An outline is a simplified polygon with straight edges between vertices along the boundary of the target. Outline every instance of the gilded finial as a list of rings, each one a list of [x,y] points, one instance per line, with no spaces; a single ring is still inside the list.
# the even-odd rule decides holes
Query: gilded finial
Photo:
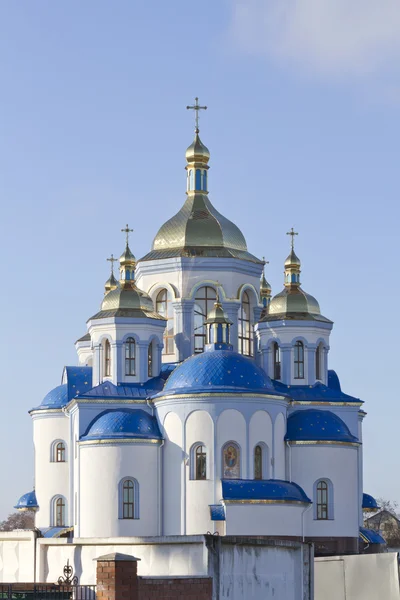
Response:
[[[286,233],[286,234],[291,236],[291,247],[293,251],[294,249],[294,236],[298,235],[298,232],[295,232],[293,226],[290,231]]]
[[[114,258],[113,254],[111,254],[111,256],[112,257],[105,259],[111,263],[111,275],[115,276],[114,275],[114,262],[118,262],[118,259]]]
[[[130,229],[128,224],[127,223],[125,229],[121,229],[121,232],[124,232],[126,235],[126,245],[128,248],[129,242],[129,233],[134,231],[132,230],[134,229]]]
[[[199,111],[202,110],[207,110],[207,106],[200,106],[198,102],[198,97],[196,97],[195,100],[195,104],[192,106],[188,106],[185,108],[190,109],[195,111],[195,133],[199,134]]]

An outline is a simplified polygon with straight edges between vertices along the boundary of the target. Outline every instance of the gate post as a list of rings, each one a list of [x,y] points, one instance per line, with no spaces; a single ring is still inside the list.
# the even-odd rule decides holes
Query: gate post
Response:
[[[113,553],[93,559],[97,561],[96,579],[97,577],[96,600],[139,600],[138,582],[137,573],[137,563],[140,559],[133,556],[117,553]]]

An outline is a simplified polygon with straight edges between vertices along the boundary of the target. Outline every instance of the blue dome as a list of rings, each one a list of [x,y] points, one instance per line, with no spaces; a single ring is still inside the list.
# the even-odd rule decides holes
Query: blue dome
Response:
[[[222,480],[222,493],[224,501],[261,500],[271,500],[293,502],[311,503],[311,501],[307,496],[302,488],[298,484],[282,480],[271,479],[269,480],[249,480],[234,479],[230,480]]]
[[[58,409],[64,407],[68,402],[68,388],[67,384],[63,384],[56,387],[47,394],[43,400],[38,408],[47,408]]]
[[[293,413],[288,417],[287,424],[287,433],[285,439],[291,441],[333,441],[357,443],[358,439],[350,433],[350,431],[346,424],[336,415],[330,411],[313,409],[299,410]]]
[[[156,418],[141,409],[110,409],[101,413],[91,422],[81,440],[84,441],[106,439],[125,439],[129,438],[136,439],[160,439],[162,438]]]
[[[276,394],[270,379],[262,369],[250,358],[229,350],[212,350],[190,357],[174,370],[168,379],[161,395],[167,393],[200,393],[205,391],[210,392],[245,392],[252,391],[256,392]]]
[[[33,491],[25,494],[20,498],[14,508],[21,511],[29,511],[27,510],[35,511],[39,509],[36,496],[34,489]]]
[[[379,510],[379,507],[375,499],[371,495],[364,493],[363,492],[362,509],[366,512],[371,511],[371,512]]]

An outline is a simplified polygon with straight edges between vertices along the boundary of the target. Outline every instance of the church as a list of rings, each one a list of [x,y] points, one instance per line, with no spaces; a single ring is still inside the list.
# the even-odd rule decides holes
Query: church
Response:
[[[337,375],[329,366],[330,334],[334,323],[322,313],[317,299],[301,287],[301,262],[295,250],[295,230],[289,231],[288,257],[281,257],[284,267],[283,289],[273,294],[264,272],[265,261],[251,254],[240,228],[218,212],[208,197],[209,150],[200,139],[198,113],[201,108],[195,99],[196,123],[194,140],[186,150],[186,199],[181,209],[157,230],[150,252],[138,260],[131,250],[129,225],[122,230],[127,237],[119,261],[118,280],[114,273],[114,256],[110,257],[111,274],[86,324],[86,333],[76,341],[77,366],[65,366],[60,384],[31,410],[35,456],[35,488],[18,499],[16,509],[35,511],[36,527],[45,536],[80,538],[113,538],[139,536],[187,536],[209,532],[223,536],[253,535],[314,542],[317,554],[358,553],[364,510],[377,508],[373,498],[363,493],[362,425],[365,414],[362,401],[343,392]]]

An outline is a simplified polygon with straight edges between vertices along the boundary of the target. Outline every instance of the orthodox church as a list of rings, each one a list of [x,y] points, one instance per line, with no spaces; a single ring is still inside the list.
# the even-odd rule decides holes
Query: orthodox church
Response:
[[[375,499],[363,494],[362,424],[365,413],[359,399],[343,393],[337,374],[329,368],[329,338],[334,323],[322,314],[318,301],[300,286],[301,262],[295,251],[294,240],[297,233],[291,230],[291,248],[284,264],[283,290],[273,295],[264,273],[264,261],[250,253],[241,230],[214,207],[208,196],[209,151],[199,137],[198,112],[201,107],[195,102],[196,121],[195,138],[186,151],[186,199],[181,209],[158,230],[149,253],[137,261],[129,245],[129,225],[122,230],[126,235],[125,248],[119,260],[119,280],[113,275],[114,257],[100,306],[87,321],[87,332],[75,342],[79,365],[64,367],[61,384],[49,392],[40,404],[31,410],[35,455],[35,489],[19,498],[16,509],[36,511],[36,527],[46,536],[68,536],[76,538],[191,535],[209,532],[221,535],[254,535],[314,541],[317,553],[358,553],[364,508],[376,509]]]

